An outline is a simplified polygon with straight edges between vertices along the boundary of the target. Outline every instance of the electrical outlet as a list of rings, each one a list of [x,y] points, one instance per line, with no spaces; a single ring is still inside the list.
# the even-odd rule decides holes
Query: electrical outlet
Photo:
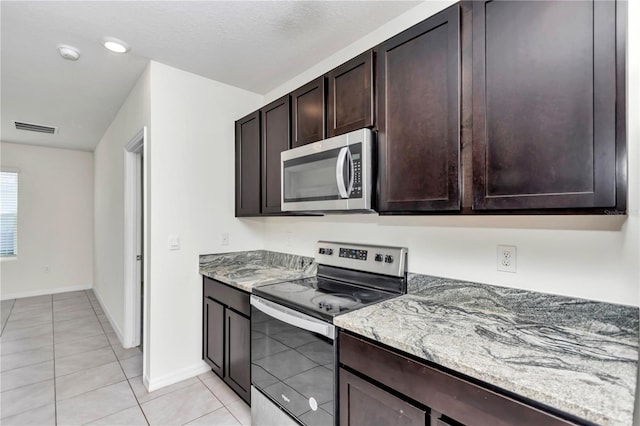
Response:
[[[228,246],[229,244],[229,233],[222,233],[221,235],[221,239],[220,239],[222,247],[223,246]]]
[[[515,273],[516,271],[517,255],[517,251],[516,246],[504,245],[497,245],[497,270],[500,271]]]

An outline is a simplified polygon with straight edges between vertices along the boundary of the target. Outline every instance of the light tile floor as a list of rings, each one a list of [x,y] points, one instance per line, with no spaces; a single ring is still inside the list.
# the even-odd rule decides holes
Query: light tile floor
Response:
[[[142,354],[138,348],[128,349],[123,348],[92,291],[88,290],[2,301],[0,308],[1,331],[0,344],[0,424],[5,425],[127,425],[250,425],[250,409],[227,385],[211,372],[169,386],[150,393],[146,391],[142,381]]]

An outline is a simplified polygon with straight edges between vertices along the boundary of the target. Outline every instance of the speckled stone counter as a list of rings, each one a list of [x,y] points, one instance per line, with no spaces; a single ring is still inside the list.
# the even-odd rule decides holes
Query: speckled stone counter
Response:
[[[199,268],[201,274],[251,293],[253,287],[258,285],[267,284],[314,276],[317,266],[313,258],[263,250],[236,252],[204,255],[200,255]]]
[[[334,318],[335,325],[382,343],[594,423],[609,425],[632,425],[638,358],[638,308],[609,304],[487,285],[409,274],[408,287],[409,294]]]

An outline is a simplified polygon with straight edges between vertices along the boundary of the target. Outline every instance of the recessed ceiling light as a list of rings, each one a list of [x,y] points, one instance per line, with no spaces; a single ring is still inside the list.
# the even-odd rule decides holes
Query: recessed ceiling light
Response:
[[[129,47],[127,43],[121,40],[111,37],[106,37],[102,39],[102,43],[105,48],[113,52],[118,53],[125,53],[129,51]]]
[[[72,46],[66,45],[59,45],[58,48],[60,54],[64,59],[74,61],[78,60],[80,56],[80,51],[76,48]]]

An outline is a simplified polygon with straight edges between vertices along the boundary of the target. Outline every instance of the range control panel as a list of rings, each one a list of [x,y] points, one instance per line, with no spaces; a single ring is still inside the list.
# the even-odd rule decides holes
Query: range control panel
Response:
[[[353,249],[345,248],[340,248],[339,255],[339,257],[366,261],[367,259],[368,251],[366,250]]]
[[[370,272],[401,277],[405,275],[406,265],[407,248],[401,247],[379,246],[334,242],[320,241],[317,243],[316,256],[316,261],[320,264]]]

